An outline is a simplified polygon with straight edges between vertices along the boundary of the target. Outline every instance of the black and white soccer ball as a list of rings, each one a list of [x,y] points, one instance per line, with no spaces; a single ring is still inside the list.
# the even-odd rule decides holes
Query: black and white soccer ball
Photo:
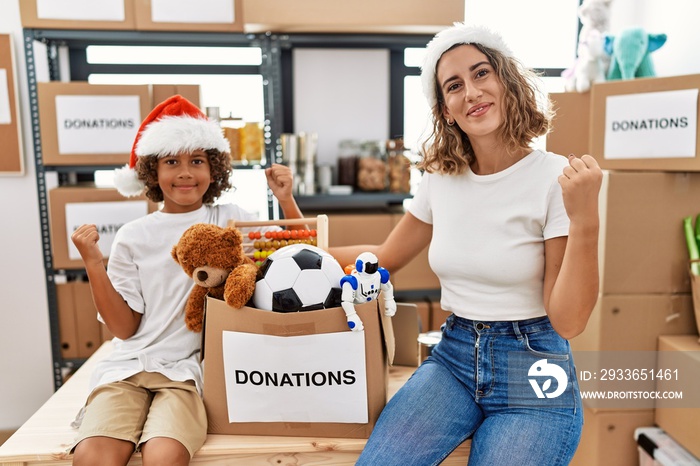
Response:
[[[340,306],[341,291],[340,280],[345,274],[337,260],[326,251],[318,247],[306,244],[293,244],[282,248],[269,255],[260,268],[262,277],[257,282],[252,300],[255,307],[259,309],[281,312],[292,312],[316,310]]]

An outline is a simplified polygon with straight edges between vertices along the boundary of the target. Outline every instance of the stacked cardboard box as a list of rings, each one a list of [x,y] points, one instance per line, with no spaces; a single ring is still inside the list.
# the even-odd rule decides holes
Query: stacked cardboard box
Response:
[[[600,199],[601,222],[599,248],[601,286],[599,298],[585,331],[570,342],[575,352],[603,351],[656,352],[658,336],[697,334],[687,271],[687,253],[681,225],[682,217],[700,212],[700,149],[696,144],[694,157],[675,157],[676,153],[660,154],[656,153],[620,156],[606,138],[614,137],[607,106],[613,97],[698,88],[700,75],[677,78],[656,78],[595,84],[589,94],[568,93],[552,95],[556,112],[553,131],[547,138],[547,150],[561,154],[592,154],[604,170],[604,179]],[[638,458],[633,432],[635,428],[652,425],[654,421],[654,404],[639,409],[594,408],[584,400],[584,434],[572,465],[607,464],[636,466]],[[689,119],[697,123],[697,98]]]

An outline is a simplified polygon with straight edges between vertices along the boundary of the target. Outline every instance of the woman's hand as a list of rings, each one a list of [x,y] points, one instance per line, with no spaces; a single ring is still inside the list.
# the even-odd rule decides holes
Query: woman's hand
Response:
[[[596,160],[591,156],[586,154],[579,158],[569,154],[569,166],[565,167],[559,178],[559,182],[562,188],[564,205],[571,222],[584,222],[592,220],[598,221],[598,197],[602,182],[602,172]]]
[[[286,166],[278,164],[272,164],[271,167],[264,169],[268,184],[274,195],[280,202],[289,201],[293,196],[293,176],[290,168]]]

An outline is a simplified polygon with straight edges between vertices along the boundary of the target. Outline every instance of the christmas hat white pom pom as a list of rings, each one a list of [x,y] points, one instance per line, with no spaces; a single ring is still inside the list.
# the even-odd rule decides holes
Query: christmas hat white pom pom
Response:
[[[138,179],[136,171],[127,164],[122,167],[114,170],[114,185],[120,194],[126,197],[132,197],[140,195],[143,191],[145,187],[144,183]]]

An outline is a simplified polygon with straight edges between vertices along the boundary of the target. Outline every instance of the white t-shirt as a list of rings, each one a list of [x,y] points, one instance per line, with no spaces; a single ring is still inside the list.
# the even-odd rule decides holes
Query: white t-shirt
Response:
[[[107,273],[114,287],[133,310],[142,314],[140,326],[133,336],[125,340],[114,338],[114,351],[95,367],[91,382],[91,389],[99,385],[125,379],[141,371],[158,372],[175,381],[194,380],[201,394],[202,372],[200,361],[201,333],[195,333],[187,329],[184,322],[184,307],[194,282],[172,258],[171,251],[186,229],[195,223],[209,223],[225,227],[230,219],[243,220],[257,220],[252,214],[235,205],[203,206],[196,211],[180,214],[169,214],[158,211],[123,225],[116,234],[109,258]]]
[[[544,240],[568,235],[569,220],[564,208],[562,194],[558,179],[568,162],[565,157],[536,150],[505,170],[494,174],[479,176],[470,170],[461,175],[425,174],[408,209],[410,213],[420,220],[433,225],[433,234],[429,250],[429,263],[441,282],[441,307],[463,318],[488,321],[522,320],[546,315],[543,302],[544,256]]]

